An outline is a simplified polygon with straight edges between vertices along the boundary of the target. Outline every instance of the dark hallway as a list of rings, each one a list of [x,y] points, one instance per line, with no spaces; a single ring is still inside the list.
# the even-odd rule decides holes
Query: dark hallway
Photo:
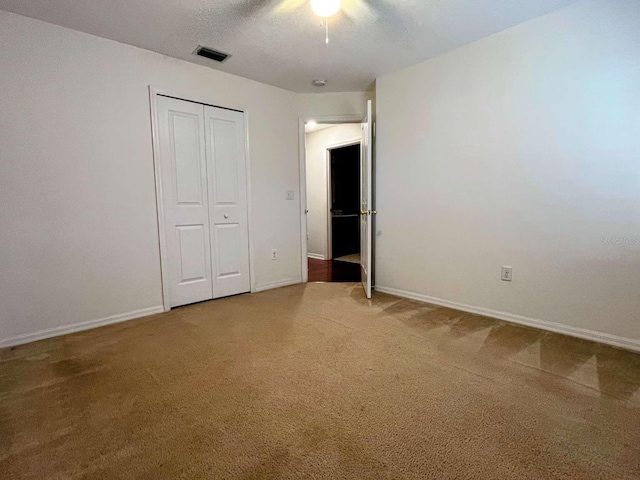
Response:
[[[332,258],[336,259],[360,253],[360,144],[356,144],[331,150],[331,176],[330,180],[331,224]]]

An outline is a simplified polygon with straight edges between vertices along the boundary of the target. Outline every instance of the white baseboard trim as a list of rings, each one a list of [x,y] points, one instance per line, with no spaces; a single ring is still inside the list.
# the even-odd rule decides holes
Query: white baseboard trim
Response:
[[[258,286],[257,285],[252,293],[256,293],[259,292],[293,285],[302,283],[302,278],[300,276],[291,278]]]
[[[465,304],[389,287],[376,286],[375,291],[409,299],[420,301],[493,318],[540,329],[610,345],[634,351],[640,352],[640,340],[633,339],[566,325],[561,324],[510,313]]]
[[[0,348],[10,347],[30,343],[36,341],[91,329],[156,314],[164,312],[163,304],[162,305],[146,308],[107,317],[101,319],[93,320],[76,324],[67,325],[16,336],[5,339],[0,339]]]
[[[307,256],[309,258],[319,260],[325,260],[325,256],[323,255],[312,253],[308,253]]]

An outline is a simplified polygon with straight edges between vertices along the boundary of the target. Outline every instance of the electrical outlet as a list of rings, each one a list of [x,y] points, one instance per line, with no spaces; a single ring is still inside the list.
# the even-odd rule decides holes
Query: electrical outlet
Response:
[[[271,259],[273,260],[277,260],[277,251],[276,249],[272,249],[271,252]]]
[[[512,280],[512,270],[513,270],[511,266],[503,266],[501,270],[501,280],[504,281],[511,282]]]

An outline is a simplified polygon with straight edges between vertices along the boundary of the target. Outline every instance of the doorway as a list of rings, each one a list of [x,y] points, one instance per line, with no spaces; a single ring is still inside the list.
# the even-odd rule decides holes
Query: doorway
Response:
[[[307,242],[308,282],[359,282],[361,277],[360,264],[360,164],[362,128],[360,123],[346,124],[311,124],[305,127],[307,212]]]
[[[309,135],[318,129],[331,129],[337,126],[351,126],[353,138],[346,140],[340,139],[340,144],[329,145],[324,151],[360,143],[360,207],[359,211],[360,223],[360,272],[358,280],[362,286],[367,299],[371,299],[374,286],[374,242],[373,235],[376,212],[373,186],[374,168],[375,121],[373,111],[373,100],[366,100],[366,115],[362,117],[355,115],[299,119],[300,175],[301,252],[303,260],[301,266],[302,282],[310,281],[310,260],[320,260],[332,266],[334,261],[329,242],[329,236],[325,233],[324,242],[313,242],[319,237],[313,233],[313,228],[329,233],[331,217],[327,193],[330,189],[329,174],[330,163],[328,155],[317,154],[318,150],[313,148]],[[325,180],[323,193],[321,188],[314,192],[311,183],[316,179],[314,184],[318,186],[317,177]],[[313,215],[324,215],[324,224],[313,219]],[[309,158],[315,151],[321,161],[314,161]],[[324,208],[318,208],[318,202],[325,202]],[[349,264],[342,261],[339,265]],[[321,248],[324,254],[318,253]]]
[[[329,200],[331,219],[329,241],[329,250],[334,260],[360,265],[360,154],[361,144],[357,144],[335,148],[329,150],[329,161],[330,179]]]

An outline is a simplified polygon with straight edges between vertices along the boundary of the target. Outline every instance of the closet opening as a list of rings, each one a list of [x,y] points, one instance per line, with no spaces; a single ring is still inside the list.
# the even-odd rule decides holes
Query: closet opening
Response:
[[[252,291],[249,212],[249,199],[246,118],[244,112],[165,94],[150,89],[160,248],[164,309],[250,292]]]

